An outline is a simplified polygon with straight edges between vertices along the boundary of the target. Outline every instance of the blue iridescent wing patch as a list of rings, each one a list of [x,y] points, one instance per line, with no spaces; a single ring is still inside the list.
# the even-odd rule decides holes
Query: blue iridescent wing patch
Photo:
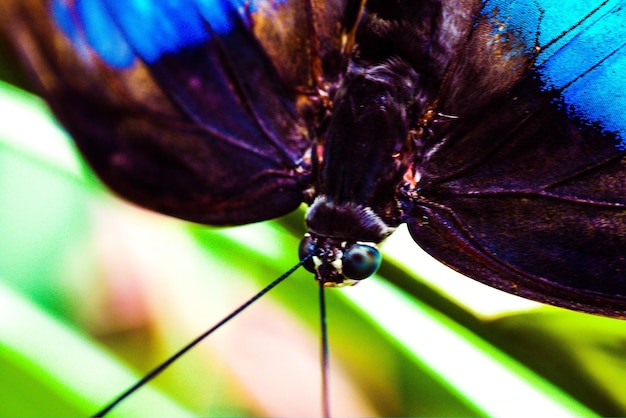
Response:
[[[302,248],[323,248],[323,256],[310,268],[328,284],[357,280],[375,270],[375,246],[404,222],[416,242],[439,260],[470,277],[511,293],[568,308],[614,316],[626,316],[626,139],[625,96],[626,34],[624,0],[594,0],[569,4],[556,0],[336,1],[316,2],[289,0],[130,0],[122,3],[109,0],[4,0],[0,6],[0,22],[7,38],[12,40],[35,81],[99,177],[118,194],[145,207],[185,219],[210,224],[238,224],[268,219],[291,211],[303,201],[311,206],[306,219],[309,231]]]
[[[155,63],[165,54],[178,52],[183,49],[196,47],[206,42],[214,36],[225,36],[236,29],[238,19],[245,18],[245,13],[254,13],[259,11],[253,3],[249,5],[242,1],[199,0],[195,1],[155,1],[133,0],[121,3],[102,0],[83,0],[72,2],[53,0],[51,4],[52,15],[61,29],[78,46],[85,40],[106,63],[117,68],[126,68],[132,65],[135,56],[149,63]],[[272,6],[278,6],[282,1],[275,1]]]
[[[604,131],[618,135],[620,149],[626,147],[626,116],[623,110],[626,104],[626,80],[618,76],[626,66],[626,40],[624,36],[624,25],[626,14],[623,2],[618,0],[600,0],[580,2],[564,5],[559,2],[518,1],[508,2],[492,0],[486,2],[484,12],[490,15],[495,22],[504,23],[494,27],[494,36],[506,36],[507,32],[519,38],[527,48],[538,48],[533,66],[539,77],[545,84],[544,89],[558,90],[568,114],[590,124],[598,125]]]

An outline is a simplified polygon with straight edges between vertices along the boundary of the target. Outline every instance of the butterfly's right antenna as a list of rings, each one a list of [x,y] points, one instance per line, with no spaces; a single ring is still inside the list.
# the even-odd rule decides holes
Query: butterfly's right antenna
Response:
[[[101,410],[94,415],[94,417],[100,417],[104,416],[118,405],[125,399],[158,375],[184,354],[200,342],[232,319],[271,290],[288,277],[307,261],[315,255],[316,251],[313,251],[304,257],[294,266],[285,273],[276,279],[255,295],[211,328],[206,331],[181,349],[146,375],[140,380],[112,401]]]

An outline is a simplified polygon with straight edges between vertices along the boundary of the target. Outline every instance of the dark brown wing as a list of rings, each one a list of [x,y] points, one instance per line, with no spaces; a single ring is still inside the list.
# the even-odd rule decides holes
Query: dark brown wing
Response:
[[[404,218],[415,241],[439,260],[474,279],[514,294],[564,307],[612,316],[626,316],[626,156],[617,133],[612,133],[574,113],[564,97],[568,84],[561,89],[548,88],[535,65],[534,46],[523,43],[513,32],[503,34],[496,31],[506,23],[499,19],[497,27],[487,14],[466,24],[466,39],[458,45],[445,72],[435,110],[442,113],[430,127],[432,133],[425,141],[421,159],[416,162],[421,178],[415,190],[403,199],[408,210]],[[576,75],[572,82],[594,80],[593,70],[605,62],[597,61],[589,64],[589,72]],[[614,52],[623,56],[626,52],[618,46]]]
[[[305,1],[269,1],[264,9],[239,7],[239,1],[220,1],[223,15],[200,9],[201,2],[191,2],[184,8],[168,11],[166,2],[153,2],[150,13],[143,14],[138,2],[103,2],[105,10],[90,10],[87,2],[62,2],[54,0],[4,0],[0,6],[0,22],[4,36],[10,39],[42,92],[99,177],[118,194],[142,206],[191,221],[212,224],[238,224],[273,218],[295,209],[302,201],[302,191],[307,185],[307,165],[303,155],[310,148],[317,115],[323,111],[320,98],[324,87],[335,82],[346,60],[354,25],[362,8],[359,2],[339,1],[321,4]],[[97,24],[105,24],[113,35],[97,37],[104,31]],[[177,25],[172,41],[166,37],[171,24]],[[285,49],[295,55],[284,56]]]

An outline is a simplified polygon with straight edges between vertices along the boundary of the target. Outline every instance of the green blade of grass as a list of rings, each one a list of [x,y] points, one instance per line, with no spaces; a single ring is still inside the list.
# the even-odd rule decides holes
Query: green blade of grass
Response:
[[[0,283],[0,360],[3,372],[0,382],[4,399],[0,408],[0,416],[82,416],[95,414],[102,406],[103,401],[138,379],[137,375],[122,366],[120,362],[84,336],[77,333],[49,314]],[[137,394],[130,408],[120,408],[120,416],[192,416],[194,415],[151,387]]]

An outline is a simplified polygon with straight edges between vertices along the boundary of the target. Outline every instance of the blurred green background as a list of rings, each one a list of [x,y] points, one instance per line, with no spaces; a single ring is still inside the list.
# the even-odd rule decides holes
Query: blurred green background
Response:
[[[141,376],[297,262],[297,245],[303,232],[303,210],[278,220],[243,227],[220,229],[193,225],[138,209],[111,196],[85,167],[62,130],[39,99],[13,85],[25,85],[12,59],[0,54],[0,59],[0,114],[0,394],[0,416],[82,416],[92,414]],[[626,415],[626,323],[534,304],[502,293],[455,274],[424,254],[402,229],[383,246],[385,260],[378,275],[354,287],[328,290],[331,351],[331,409],[336,416],[537,416]],[[320,414],[319,340],[317,289],[309,272],[300,271],[118,408],[114,416],[314,416]]]

